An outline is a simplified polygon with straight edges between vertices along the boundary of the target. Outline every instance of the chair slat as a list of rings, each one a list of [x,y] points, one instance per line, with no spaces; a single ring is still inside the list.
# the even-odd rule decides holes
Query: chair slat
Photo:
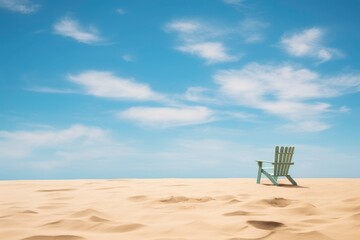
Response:
[[[274,164],[275,162],[274,167],[274,175],[276,176],[279,170],[279,166],[278,164],[280,160],[279,161],[280,154],[280,150],[279,146],[276,146],[275,149],[275,159]]]
[[[288,158],[287,163],[291,163],[292,161],[293,156],[294,152],[294,147],[290,147],[289,150]],[[283,167],[285,167],[284,170],[284,176],[288,175],[289,170],[290,166],[290,164],[288,164]]]
[[[289,147],[285,147],[285,149],[283,163],[288,163],[289,157],[290,149]],[[286,172],[286,164],[283,164],[282,167],[281,176],[285,176],[286,175],[285,170]]]
[[[275,176],[280,176],[281,174],[283,165],[280,163],[283,163],[285,154],[284,155],[285,149],[286,148],[282,147],[280,148],[279,157],[279,161],[277,165],[278,165],[277,172],[275,172]]]
[[[275,153],[274,172],[274,176],[284,176],[288,175],[290,164],[288,163],[291,163],[294,151],[294,147],[278,147],[275,149]]]

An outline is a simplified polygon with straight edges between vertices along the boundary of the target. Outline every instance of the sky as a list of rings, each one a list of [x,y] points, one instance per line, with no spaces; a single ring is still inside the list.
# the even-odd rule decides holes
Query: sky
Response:
[[[91,178],[226,178],[257,177],[257,160],[273,161],[275,146],[295,146],[294,163],[291,173],[294,178],[321,177],[360,177],[360,53],[360,1],[310,0],[295,1],[281,0],[268,1],[224,0],[142,0],[102,1],[68,0],[56,1],[34,0],[0,0],[0,179],[68,179]]]

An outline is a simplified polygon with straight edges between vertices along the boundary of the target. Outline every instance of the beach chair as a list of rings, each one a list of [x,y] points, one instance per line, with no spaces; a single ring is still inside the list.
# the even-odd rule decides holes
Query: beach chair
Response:
[[[294,147],[282,147],[276,146],[275,149],[275,158],[274,162],[270,162],[259,160],[257,161],[258,165],[258,169],[257,184],[259,184],[261,179],[261,175],[263,174],[270,179],[270,180],[274,185],[278,186],[278,185],[277,181],[278,177],[286,177],[293,185],[297,185],[297,184],[294,180],[289,174],[289,170],[290,166],[294,164],[292,161],[292,159],[294,152]],[[265,164],[271,164],[272,166],[267,168],[263,166]]]

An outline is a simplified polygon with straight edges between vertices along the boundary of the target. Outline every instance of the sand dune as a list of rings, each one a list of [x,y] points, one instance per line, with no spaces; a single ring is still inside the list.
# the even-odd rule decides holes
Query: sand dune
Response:
[[[263,240],[313,240],[360,240],[360,179],[298,179],[299,187],[288,186],[284,180],[280,187],[275,187],[264,180],[264,184],[260,185],[255,184],[255,179],[163,179],[141,180],[120,179],[116,180],[21,181],[0,181],[0,239],[9,240],[96,240],[100,239],[113,240],[144,240]]]

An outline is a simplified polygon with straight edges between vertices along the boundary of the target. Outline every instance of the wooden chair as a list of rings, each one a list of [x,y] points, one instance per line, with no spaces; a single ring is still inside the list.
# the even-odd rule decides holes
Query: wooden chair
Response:
[[[278,185],[277,181],[278,177],[283,177],[285,176],[293,185],[297,185],[297,184],[292,177],[288,174],[290,166],[294,164],[292,161],[292,159],[294,152],[295,147],[282,147],[276,146],[275,149],[275,158],[274,162],[270,162],[259,160],[257,161],[258,165],[258,170],[257,183],[259,184],[261,179],[261,175],[263,174],[270,179],[270,180],[274,185],[278,186]],[[273,164],[272,165],[272,167],[268,168],[263,168],[263,163]]]

